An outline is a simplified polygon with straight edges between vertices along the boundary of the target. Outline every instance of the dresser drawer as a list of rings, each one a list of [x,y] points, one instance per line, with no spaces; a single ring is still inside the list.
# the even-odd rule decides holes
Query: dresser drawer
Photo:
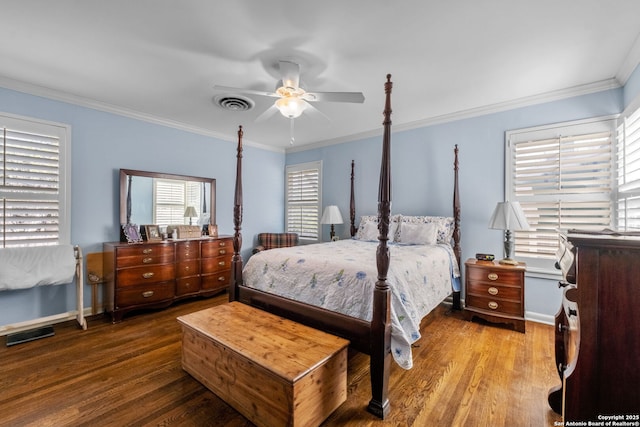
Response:
[[[181,261],[176,263],[177,267],[176,275],[178,278],[196,275],[200,274],[200,261],[197,259],[193,260]]]
[[[199,292],[201,284],[201,280],[200,276],[191,276],[193,277],[182,278],[176,279],[176,295],[181,296],[179,295],[184,295]]]
[[[523,309],[521,303],[518,302],[488,297],[471,295],[467,295],[465,298],[466,305],[471,308],[475,308],[500,314],[508,314],[516,316],[523,316]]]
[[[513,300],[517,302],[521,302],[522,290],[520,286],[506,285],[498,283],[475,282],[471,281],[467,285],[467,292],[469,295],[484,296],[490,298],[498,298],[502,299]]]
[[[201,252],[201,256],[204,258],[216,257],[226,255],[232,255],[233,251],[233,245],[231,239],[218,239],[220,240],[206,241],[202,241]]]
[[[230,283],[231,277],[231,270],[226,270],[218,273],[205,275],[201,276],[201,284],[202,290],[222,289],[227,287]]]
[[[174,256],[173,251],[169,254],[159,254],[139,255],[123,257],[124,256],[118,256],[116,263],[116,268],[124,268],[133,266],[146,265],[153,265],[173,263],[174,261]]]
[[[138,305],[172,299],[175,293],[174,290],[175,285],[173,281],[170,282],[156,283],[145,285],[133,286],[126,288],[118,289],[116,296],[116,308],[120,308],[128,306]]]
[[[118,248],[117,253],[118,258],[130,257],[161,256],[170,255],[172,258],[174,254],[174,245],[170,244],[157,244],[153,245],[135,244],[125,247]]]
[[[521,284],[522,273],[518,271],[513,271],[490,268],[467,268],[468,280],[475,282],[482,282],[510,284]]]
[[[231,267],[231,256],[220,256],[215,258],[203,258],[201,261],[201,274],[209,274],[230,269]]]
[[[185,242],[178,242],[176,246],[176,258],[178,261],[196,259],[200,258],[200,241],[187,241]]]
[[[168,264],[164,265],[154,265],[139,267],[135,267],[123,269],[117,271],[117,281],[118,287],[123,286],[131,286],[146,283],[150,283],[168,281],[173,281],[175,277],[175,264]]]

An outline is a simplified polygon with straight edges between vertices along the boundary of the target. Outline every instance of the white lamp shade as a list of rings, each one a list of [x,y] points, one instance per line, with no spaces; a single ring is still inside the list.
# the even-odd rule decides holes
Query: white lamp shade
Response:
[[[326,206],[321,219],[321,224],[342,224],[343,220],[339,208],[335,205]]]
[[[185,211],[184,215],[185,219],[187,217],[196,217],[198,216],[194,206],[188,206]]]
[[[283,115],[288,118],[296,118],[300,116],[305,109],[306,105],[305,101],[297,97],[292,96],[288,96],[279,99],[275,101],[275,105],[281,113]]]
[[[506,202],[499,202],[496,207],[490,220],[489,228],[493,229],[510,230],[524,230],[530,228],[523,210],[518,201],[516,202],[504,201]]]

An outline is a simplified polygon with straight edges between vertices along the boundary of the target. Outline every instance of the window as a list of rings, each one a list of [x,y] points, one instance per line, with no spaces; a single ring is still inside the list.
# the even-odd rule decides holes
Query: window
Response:
[[[287,232],[293,232],[298,233],[300,240],[318,240],[319,236],[319,224],[321,205],[321,171],[322,165],[320,161],[288,166],[286,166],[286,214],[285,223]]]
[[[617,229],[628,231],[640,231],[640,108],[634,106],[627,109],[619,119],[617,131],[617,182],[618,186],[617,201]]]
[[[163,226],[175,224],[189,224],[190,218],[184,216],[187,207],[192,206],[195,208],[198,217],[200,217],[201,195],[201,183],[197,182],[163,179],[154,179],[154,202],[155,211],[153,212],[154,224]]]
[[[615,121],[612,117],[589,120],[507,132],[506,181],[506,199],[514,201],[520,201],[530,226],[529,230],[515,232],[515,254],[517,258],[527,262],[532,271],[539,269],[552,272],[558,246],[558,230],[574,229],[595,230],[611,227],[613,215],[614,173],[613,155],[615,128]]]
[[[0,114],[0,214],[0,247],[18,247],[52,245],[63,243],[70,243],[70,185],[69,138],[70,130],[68,126]]]

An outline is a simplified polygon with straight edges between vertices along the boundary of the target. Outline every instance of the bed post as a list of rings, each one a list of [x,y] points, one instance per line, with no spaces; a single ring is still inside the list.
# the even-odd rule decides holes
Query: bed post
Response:
[[[354,159],[351,162],[351,175],[350,206],[350,233],[351,237],[354,237],[358,229],[355,227],[355,220],[356,212],[355,207],[354,184]]]
[[[229,301],[237,301],[239,294],[239,287],[242,283],[242,273],[243,263],[241,254],[242,240],[241,228],[242,220],[243,199],[242,188],[242,141],[243,133],[242,126],[239,126],[238,134],[237,155],[237,162],[235,188],[234,203],[234,228],[233,245],[234,253],[232,259],[232,278],[229,293]]]
[[[453,203],[454,225],[453,237],[454,243],[454,247],[453,247],[457,262],[460,269],[462,272],[460,239],[460,204],[458,182],[459,167],[458,158],[458,153],[459,151],[457,143],[454,149],[454,184]],[[460,291],[458,291],[453,293],[453,310],[461,310],[461,302]]]
[[[385,88],[386,99],[384,113],[384,129],[379,189],[378,216],[379,243],[376,255],[376,260],[378,271],[378,279],[375,285],[373,300],[373,309],[371,327],[371,340],[370,371],[372,391],[372,397],[368,405],[368,411],[383,419],[389,411],[388,391],[391,355],[390,348],[390,335],[391,331],[390,314],[390,291],[387,282],[387,276],[390,260],[389,250],[387,245],[390,215],[391,192],[390,149],[391,106],[390,97],[392,88],[391,75],[388,73]]]

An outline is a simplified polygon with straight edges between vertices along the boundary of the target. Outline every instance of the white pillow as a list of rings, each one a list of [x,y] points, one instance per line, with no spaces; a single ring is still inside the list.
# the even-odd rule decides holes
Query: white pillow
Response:
[[[359,226],[355,236],[353,237],[357,240],[378,240],[378,219],[377,215],[369,215],[367,216],[361,216]],[[401,219],[401,215],[398,214],[390,216],[390,220],[388,236],[389,242],[393,241],[394,237],[397,233],[398,227]],[[371,238],[373,231],[368,227],[373,227],[375,230],[375,235]]]
[[[377,222],[369,221],[364,224],[363,230],[361,236],[361,240],[369,241],[373,241],[378,239],[379,232],[378,230],[378,226]]]
[[[399,235],[396,241],[403,244],[411,244],[432,245],[437,243],[438,226],[434,223],[401,223]]]

